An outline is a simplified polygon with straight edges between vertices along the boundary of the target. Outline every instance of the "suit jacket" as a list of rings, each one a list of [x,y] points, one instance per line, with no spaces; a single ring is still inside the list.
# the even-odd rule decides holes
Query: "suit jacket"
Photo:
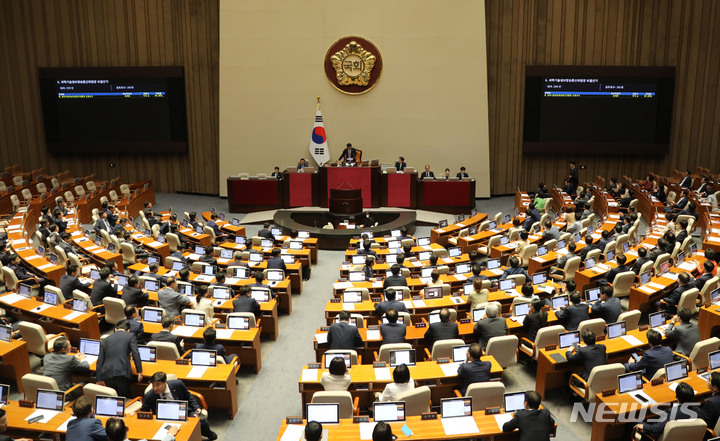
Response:
[[[213,256],[203,255],[198,260],[199,262],[206,263],[210,265],[217,266],[218,262],[217,261]]]
[[[216,236],[220,236],[223,234],[220,229],[216,222],[212,220],[211,220],[206,223],[206,226],[208,226],[212,228]]]
[[[236,299],[232,301],[233,308],[233,312],[251,312],[257,316],[260,312],[261,306],[254,298],[246,296],[241,296]]]
[[[397,171],[404,171],[404,170],[406,167],[406,163],[404,162],[401,163],[396,161],[395,163],[395,167]]]
[[[576,254],[572,252],[568,252],[568,253],[558,259],[557,263],[557,267],[563,269],[564,269],[566,264],[568,260],[574,257],[576,257]]]
[[[460,338],[458,324],[454,322],[437,322],[429,325],[424,337],[427,344],[431,349],[434,343],[439,340]]]
[[[669,325],[665,332],[665,336],[676,341],[677,345],[675,351],[682,355],[689,356],[695,345],[700,339],[698,326],[691,322],[687,323],[680,322],[676,325],[670,324]]]
[[[198,404],[193,395],[191,395],[187,388],[181,380],[167,380],[167,388],[172,395],[174,400],[187,401],[188,403],[188,416],[192,416],[199,408]],[[160,396],[151,388],[143,397],[141,411],[147,411],[156,412],[156,404]]]
[[[543,235],[543,239],[546,240],[553,240],[551,239],[559,240],[561,234],[560,230],[557,227],[553,226],[551,228],[546,230]]]
[[[620,299],[615,297],[610,297],[607,301],[594,303],[591,308],[592,313],[601,315],[599,316],[604,319],[606,323],[613,323],[617,321],[619,316],[622,312],[622,308],[621,304]]]
[[[60,240],[59,244],[58,242],[58,247],[62,249],[66,254],[67,255],[71,253],[77,254],[70,244],[64,241]]]
[[[631,268],[626,265],[618,265],[617,267],[613,268],[609,271],[608,272],[606,276],[606,281],[609,283],[613,283],[614,280],[616,276],[620,273],[624,272],[631,271]]]
[[[666,346],[655,346],[645,351],[639,362],[627,363],[625,365],[627,373],[628,372],[641,370],[646,378],[652,378],[658,369],[664,368],[665,364],[669,363],[673,361],[673,354],[671,349]]]
[[[700,291],[702,290],[706,282],[715,276],[713,276],[712,272],[708,273],[705,273],[699,277],[695,280],[695,287]]]
[[[691,289],[695,288],[695,286],[692,282],[685,285],[681,285],[676,288],[669,295],[662,300],[673,305],[677,307],[683,293]]]
[[[106,219],[100,218],[94,225],[94,230],[97,232],[101,231],[99,230],[104,230],[108,232],[108,234],[111,230],[110,222]]]
[[[109,282],[99,279],[94,282],[92,291],[91,292],[91,301],[94,307],[104,303],[104,298],[109,297],[117,297],[117,290]]]
[[[547,409],[528,410],[523,409],[516,412],[511,420],[505,423],[502,428],[503,432],[511,432],[518,429],[520,434],[519,441],[550,441],[550,434],[553,430],[555,423],[550,413]]]
[[[67,425],[66,439],[69,439],[75,441],[107,441],[108,437],[101,421],[93,416],[86,418],[79,418],[69,421]]]
[[[330,345],[330,349],[353,349],[363,345],[363,341],[357,328],[346,322],[342,322],[338,323],[333,323],[330,327],[328,335],[328,341]]]
[[[463,381],[463,385],[460,391],[463,396],[466,393],[468,386],[473,383],[486,382],[490,380],[490,375],[492,363],[488,361],[473,360],[470,362],[462,363],[459,367],[457,372],[460,379]]]
[[[648,262],[653,260],[647,257],[642,257],[644,258],[637,258],[632,268],[632,271],[639,275],[639,273],[643,265]]]
[[[685,176],[680,183],[680,186],[683,187],[689,188],[691,186],[692,182],[692,178],[688,176]]]
[[[79,361],[74,355],[52,352],[45,355],[43,359],[44,372],[43,375],[55,379],[58,385],[59,390],[65,391],[69,389],[73,386],[71,375],[74,371],[82,369],[89,369],[89,365],[87,361]]]
[[[392,275],[385,278],[383,282],[383,288],[386,288],[396,286],[407,286],[407,281],[405,277],[400,274],[396,276]]]
[[[76,289],[80,290],[86,293],[90,291],[89,286],[84,284],[76,277],[74,277],[66,274],[61,276],[60,283],[60,288],[66,300],[73,299],[73,291]]]
[[[567,358],[569,362],[582,363],[583,365],[583,370],[580,375],[583,379],[587,380],[593,368],[607,363],[607,354],[605,345],[601,344],[595,344],[581,347],[580,346],[574,354],[571,349],[567,351]]]
[[[346,147],[338,159],[339,161],[344,160],[344,162],[355,162],[356,158],[357,152],[355,148],[348,148]]]
[[[434,172],[430,171],[423,171],[421,175],[421,179],[428,179],[433,178],[434,180]]]
[[[181,344],[182,338],[178,336],[173,334],[169,331],[164,329],[157,333],[153,333],[151,336],[150,341],[169,342],[175,344],[178,350],[178,352],[182,357],[183,351]]]
[[[534,342],[536,337],[539,330],[547,325],[547,320],[548,314],[544,310],[539,312],[533,312],[526,315],[523,324],[524,328],[528,334],[528,339]]]
[[[126,305],[144,306],[147,304],[149,296],[148,293],[143,293],[141,289],[132,287],[127,286],[123,288],[122,299]]]
[[[132,319],[127,319],[130,326],[130,332],[136,336],[136,340],[137,344],[141,345],[145,345],[144,332],[144,327],[142,322],[136,320],[131,318]]]
[[[585,320],[589,319],[588,306],[584,302],[579,304],[571,304],[565,308],[558,311],[556,315],[565,325],[566,330],[571,331],[577,330],[579,323]]]
[[[672,406],[676,409],[667,409],[666,412],[660,421],[652,423],[647,422],[643,424],[643,432],[657,440],[664,430],[666,424],[671,421],[696,418],[701,413],[700,409],[693,406],[687,409],[674,402]],[[671,415],[676,415],[674,420],[671,420]]]
[[[526,281],[531,281],[531,279],[526,270],[521,267],[514,268],[510,267],[509,267],[504,270],[504,271],[500,278],[501,280],[506,279],[507,279],[509,275],[514,275],[521,274],[525,276],[526,277]]]
[[[269,229],[268,229],[263,228],[258,231],[257,235],[263,238],[267,239],[274,240],[274,237]]]
[[[115,377],[121,377],[132,378],[130,359],[131,354],[136,368],[136,372],[142,373],[142,365],[139,353],[137,347],[137,343],[134,333],[118,330],[101,341],[101,347],[97,362],[97,381],[103,381]]]
[[[181,305],[188,305],[192,304],[192,300],[169,287],[166,287],[159,290],[158,295],[158,302],[160,307],[164,309],[169,316],[174,318],[180,315],[180,311]]]
[[[700,416],[707,424],[708,428],[714,428],[720,416],[720,394],[713,394],[712,396],[708,397],[701,407],[701,411]]]
[[[403,343],[405,339],[406,331],[406,325],[398,323],[384,323],[380,325],[380,331],[382,338],[382,344],[393,343]]]
[[[495,317],[491,318],[489,317],[476,322],[473,330],[474,334],[483,350],[485,349],[490,338],[498,336],[505,336],[507,331],[507,326],[505,318],[499,317]]]
[[[282,269],[283,271],[287,271],[285,263],[282,258],[278,257],[276,258],[272,258],[268,259],[267,264],[267,268],[270,269]]]
[[[408,312],[407,308],[403,302],[398,300],[394,300],[390,301],[384,301],[377,304],[375,308],[376,313],[380,318],[384,314],[391,309],[394,309],[399,312],[403,311],[404,312]]]

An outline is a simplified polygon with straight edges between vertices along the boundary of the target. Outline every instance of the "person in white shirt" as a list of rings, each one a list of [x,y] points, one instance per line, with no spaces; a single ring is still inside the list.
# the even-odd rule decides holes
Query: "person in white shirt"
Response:
[[[321,375],[320,381],[325,391],[346,391],[351,383],[351,376],[347,373],[347,369],[344,357],[340,356],[336,356],[330,361],[329,370]]]
[[[396,401],[398,395],[411,390],[415,388],[414,380],[410,376],[409,370],[406,364],[398,365],[393,372],[393,383],[387,384],[383,392],[379,392],[375,394],[377,400],[381,402]]]

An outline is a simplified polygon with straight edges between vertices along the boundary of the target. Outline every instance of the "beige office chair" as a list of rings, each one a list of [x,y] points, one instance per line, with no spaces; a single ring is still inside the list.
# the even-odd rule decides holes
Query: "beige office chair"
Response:
[[[594,250],[589,251],[586,256],[586,260],[588,259],[592,259],[597,263],[601,254],[601,250],[597,249],[592,249]]]
[[[355,319],[358,330],[359,329],[365,328],[365,319],[361,314],[355,313],[351,313],[350,315],[351,319]]]
[[[56,286],[46,285],[43,290],[53,293],[57,296],[57,304],[58,306],[62,306],[66,301],[66,300],[60,288],[54,287]]]
[[[73,206],[75,202],[75,198],[72,192],[70,191],[66,191],[64,194],[64,198],[66,202],[69,206]]]
[[[87,181],[86,183],[86,187],[89,192],[93,192],[97,190],[96,186],[94,182],[95,181]]]
[[[117,192],[114,190],[110,190],[108,194],[109,194],[109,198],[111,202],[116,203],[119,199]]]
[[[420,386],[408,391],[398,394],[397,401],[405,401],[405,416],[417,416],[430,411],[431,405],[431,389],[427,386]]]
[[[518,348],[519,340],[517,336],[511,335],[490,338],[485,351],[487,355],[493,356],[503,369],[517,364],[518,356]]]
[[[641,316],[641,312],[638,310],[630,310],[620,314],[618,317],[618,321],[625,321],[626,325],[626,331],[637,329],[639,327],[639,323]]]
[[[562,325],[552,325],[554,326],[549,326],[539,329],[534,342],[524,337],[520,341],[519,350],[526,354],[528,356],[536,360],[538,359],[539,351],[540,349],[544,349],[547,345],[554,345],[558,344],[559,334],[566,331]]]
[[[22,195],[25,203],[26,204],[31,202],[33,198],[33,196],[30,190],[26,188],[23,188],[21,192]]]
[[[54,177],[55,178],[51,178],[51,184],[53,189],[56,189],[60,187],[60,183],[58,178]]]
[[[170,342],[155,341],[151,341],[147,343],[148,346],[152,346],[157,348],[156,353],[156,358],[159,360],[168,360],[173,361],[179,359],[181,356],[175,344]]]
[[[469,234],[469,230],[468,228],[464,228],[459,231],[457,238],[455,237],[449,237],[448,240],[449,243],[456,246],[458,243],[459,238],[463,237],[467,237]]]
[[[76,185],[74,189],[75,190],[75,194],[79,197],[77,198],[82,198],[86,197],[87,194],[84,188],[80,185]]]
[[[521,267],[527,268],[531,258],[537,255],[538,245],[536,244],[531,244],[524,247],[520,255]]]
[[[605,255],[609,252],[607,251],[615,251],[616,247],[616,241],[611,241],[607,243],[604,249],[602,254]]]
[[[572,374],[570,380],[569,385],[570,389],[587,402],[594,402],[596,395],[604,390],[615,389],[617,385],[617,376],[625,373],[624,365],[617,363],[610,364],[597,366],[592,369],[587,381],[582,379],[578,374]]]
[[[689,309],[692,314],[698,313],[697,304],[699,296],[699,291],[697,288],[693,288],[686,291],[682,294],[677,306],[678,308],[685,307]]]
[[[358,405],[359,397],[357,397],[353,400],[351,393],[347,391],[318,391],[313,394],[311,402],[314,403],[326,403],[339,404],[339,417],[342,419],[349,419],[359,414],[359,410]]]
[[[712,337],[696,343],[688,358],[690,364],[690,368],[694,370],[698,368],[709,366],[709,353],[714,351],[720,349],[720,340],[716,337]]]
[[[155,224],[151,226],[150,231],[151,229],[151,234],[154,239],[157,239],[160,233],[161,226],[159,225],[161,224]]]
[[[127,184],[123,184],[120,186],[120,190],[124,197],[126,197],[131,194],[130,188]]]
[[[622,306],[623,310],[628,310],[630,292],[636,277],[635,273],[632,271],[626,271],[616,275],[612,285],[613,291],[613,297],[619,298]]]
[[[226,322],[228,322],[231,317],[243,317],[248,318],[249,327],[252,328],[258,327],[262,319],[257,319],[253,313],[243,312],[234,312],[232,313],[228,313],[226,317]]]
[[[11,194],[10,196],[13,212],[17,212],[23,204],[20,201],[17,195],[15,194]]]
[[[103,301],[105,308],[105,321],[111,324],[115,324],[121,321],[126,319],[124,311],[126,304],[122,299],[113,297],[106,297]]]
[[[585,330],[590,329],[594,331],[596,335],[604,335],[605,329],[606,324],[604,319],[600,318],[592,319],[585,320],[579,323],[578,327],[579,335],[582,340],[582,335]]]
[[[0,181],[0,193],[5,193],[7,190],[7,186],[4,181]]]
[[[413,348],[410,343],[388,343],[380,346],[379,351],[375,353],[375,361],[389,363],[390,350],[412,350]]]
[[[13,179],[13,186],[18,187],[23,185],[24,180],[22,176],[14,176]]]
[[[450,308],[449,309],[450,314],[449,321],[450,322],[456,322],[457,320],[457,310]],[[437,309],[439,310],[433,310],[429,313],[431,314],[440,313],[441,310]]]
[[[628,242],[630,237],[629,234],[622,234],[617,237],[617,238],[615,242],[615,249],[616,255],[624,253],[624,243]]]
[[[543,244],[549,252],[551,251],[555,251],[557,248],[558,241],[554,239],[550,239]]]
[[[100,386],[94,383],[88,383],[83,386],[83,395],[90,400],[91,403],[95,403],[95,398],[98,396],[110,396],[114,397],[117,396],[117,392],[112,388],[105,386]],[[140,410],[142,406],[142,397],[136,397],[125,403],[125,415],[133,414]]]
[[[44,389],[58,391],[59,388],[55,378],[29,373],[24,375],[21,380],[24,391],[24,399],[27,400],[36,401],[37,397],[37,389]],[[64,391],[64,395],[67,397],[70,393],[82,388],[82,384],[76,384],[66,391]],[[65,402],[66,408],[70,403]]]
[[[578,270],[582,261],[578,255],[567,260],[564,270],[557,267],[552,267],[549,275],[553,280],[564,282],[570,280],[574,280],[575,274]]]
[[[655,441],[675,441],[679,440],[688,441],[703,441],[707,427],[705,421],[699,418],[693,419],[686,419],[670,421],[665,426],[661,435]],[[640,441],[643,437],[642,429],[638,430],[633,429],[632,440]],[[646,434],[644,436],[652,440],[654,439]],[[642,425],[637,426],[642,428]]]
[[[47,193],[47,188],[45,184],[46,183],[41,182],[37,184],[36,185],[36,190],[37,190],[39,194],[43,194]]]
[[[411,238],[401,239],[401,246],[404,247],[408,245],[413,246],[415,246],[415,240]]]
[[[440,358],[448,357],[452,359],[453,355],[453,347],[458,346],[465,345],[464,340],[460,339],[446,339],[442,340],[435,341],[432,347],[432,353],[426,347],[425,349],[428,360],[436,360]]]
[[[180,247],[181,247],[181,243],[179,237],[174,233],[168,233],[165,235],[166,243],[168,244],[170,252],[172,253],[177,252]]]
[[[35,354],[41,357],[52,351],[52,348],[55,340],[61,337],[68,338],[67,334],[63,333],[55,334],[46,334],[42,326],[36,323],[22,321],[18,323],[18,328],[22,335],[22,339],[27,342],[28,352]]]
[[[720,278],[716,276],[708,280],[704,285],[700,293],[701,301],[700,299],[702,305],[707,305],[712,303],[711,293],[718,288]]]
[[[498,407],[502,408],[504,405],[504,401],[505,387],[503,383],[498,381],[489,381],[491,382],[474,383],[470,384],[467,389],[465,395],[467,397],[472,397],[472,408],[473,412],[478,411],[483,411],[488,408]],[[460,393],[456,389],[455,394],[460,397]]]
[[[130,266],[137,263],[136,255],[132,244],[124,242],[121,245],[121,252],[123,260],[123,266]]]
[[[109,233],[105,230],[100,229],[101,241],[101,245],[106,248],[107,248],[110,242],[111,242]]]
[[[671,257],[672,256],[668,253],[664,253],[664,254],[659,255],[655,262],[653,266],[654,274],[656,275],[660,274],[662,264],[669,261]]]

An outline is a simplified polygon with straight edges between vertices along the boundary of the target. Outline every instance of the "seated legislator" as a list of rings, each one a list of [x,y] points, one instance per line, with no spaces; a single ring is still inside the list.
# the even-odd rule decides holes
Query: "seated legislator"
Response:
[[[470,255],[471,262],[474,262],[471,270],[473,275],[468,278],[467,281],[474,283],[476,279],[485,280],[489,280],[486,276],[481,274],[485,268],[483,263],[476,262]],[[469,254],[476,253],[478,252],[474,251]]]
[[[620,254],[616,256],[617,267],[611,269],[606,275],[606,282],[612,284],[614,280],[617,275],[623,272],[627,272],[632,270],[632,268],[626,265],[627,258],[624,254]]]
[[[167,278],[167,286],[158,291],[158,301],[159,305],[171,319],[180,315],[180,310],[183,305],[193,305],[194,303],[191,297],[180,294],[177,290],[177,282],[174,277]]]
[[[400,156],[396,162],[395,163],[395,167],[397,171],[404,171],[407,165],[404,157]]]
[[[210,220],[205,225],[212,228],[216,236],[216,240],[224,241],[226,239],[226,235],[221,231],[217,223],[219,216],[217,213],[213,212],[210,216]]]
[[[399,312],[408,312],[407,308],[402,301],[396,300],[396,295],[397,293],[394,289],[390,288],[385,291],[386,301],[380,302],[375,306],[375,311],[377,316],[380,317],[391,309],[394,309]]]
[[[526,316],[523,323],[523,328],[527,333],[529,341],[534,341],[540,328],[547,327],[548,313],[542,309],[545,305],[543,301],[538,299],[531,302],[531,306],[529,312]]]
[[[86,396],[82,396],[73,403],[72,408],[75,419],[69,421],[67,425],[66,439],[76,441],[107,441],[107,435],[105,429],[102,424],[101,420],[94,417],[93,412],[93,407],[91,402]]]
[[[129,441],[127,435],[128,429],[125,424],[123,419],[112,417],[107,420],[105,427],[108,441]],[[161,441],[175,441],[175,436],[180,431],[180,426],[170,426],[166,434]]]
[[[148,272],[143,275],[146,277],[150,277],[158,281],[160,287],[167,286],[167,279],[159,274],[159,263],[150,263],[148,266]]]
[[[308,166],[305,159],[303,158],[301,158],[298,163],[296,167],[298,172],[301,172],[304,168],[308,167]]]
[[[544,226],[544,231],[542,237],[544,241],[553,240],[559,240],[561,235],[560,231],[557,227],[553,225],[552,221],[550,219],[546,219]]]
[[[483,351],[478,343],[472,343],[468,349],[466,362],[460,365],[457,372],[459,378],[464,382],[460,392],[464,396],[470,384],[489,381],[492,363],[489,361],[482,361],[481,358],[483,354]]]
[[[711,373],[707,381],[707,386],[712,395],[705,400],[700,409],[700,417],[706,422],[708,427],[715,427],[720,416],[720,372],[716,371]]]
[[[373,429],[372,436],[372,441],[393,441],[398,438],[392,433],[392,428],[387,422],[382,421],[377,423]]]
[[[338,314],[339,322],[331,324],[328,334],[328,341],[331,349],[346,349],[350,350],[363,345],[362,338],[357,328],[349,324],[350,314],[348,311],[342,311]]]
[[[450,311],[447,307],[440,310],[440,322],[433,323],[429,325],[424,337],[427,346],[431,348],[436,341],[448,339],[455,339],[459,338],[459,330],[457,322],[450,322]]]
[[[137,287],[139,280],[138,276],[133,276],[128,279],[127,285],[123,287],[122,298],[126,305],[132,305],[142,307],[148,303],[149,295],[144,287],[141,289]]]
[[[683,293],[695,287],[693,279],[688,272],[679,273],[678,280],[679,286],[672,291],[669,295],[661,300],[658,308],[669,313],[674,313],[677,311],[677,307]]]
[[[501,317],[498,317],[499,312],[497,304],[489,303],[485,311],[486,317],[477,322],[474,327],[473,332],[483,350],[485,349],[490,338],[498,336],[504,336],[507,332],[507,324],[505,318]]]
[[[144,327],[142,322],[137,320],[139,316],[138,310],[136,306],[132,305],[125,306],[124,312],[126,319],[130,326],[130,332],[135,335],[137,344],[140,345],[145,345],[144,331]]]
[[[225,360],[226,364],[231,364],[233,357],[227,355],[225,347],[221,344],[216,342],[217,333],[214,327],[207,327],[203,332],[203,343],[196,344],[196,349],[212,350],[216,351],[216,355],[221,356]]]
[[[607,353],[605,345],[601,344],[596,344],[596,333],[591,329],[585,329],[581,337],[585,346],[574,346],[568,349],[566,356],[568,362],[575,363],[583,363],[583,371],[578,375],[587,381],[593,368],[603,365],[607,363]]]
[[[665,336],[678,344],[674,351],[682,355],[689,356],[695,346],[700,340],[699,329],[697,325],[691,322],[692,314],[690,310],[686,307],[681,307],[668,326],[665,331]]]
[[[434,173],[430,170],[430,166],[426,164],[425,169],[425,171],[421,173],[420,179],[423,180],[433,180],[436,178],[435,177]]]
[[[99,274],[100,278],[94,282],[90,297],[92,305],[95,306],[102,305],[105,297],[110,297],[117,298],[117,289],[112,285],[113,279],[110,275],[112,271],[106,267],[100,269]]]
[[[316,421],[312,420],[307,423],[304,430],[304,437],[305,441],[322,441],[323,429],[322,424]]]
[[[467,172],[466,173],[466,168],[463,166],[462,166],[459,173],[457,173],[456,177],[460,179],[467,178],[469,178],[469,176]]]
[[[449,168],[446,168],[442,177],[441,176],[441,180],[446,180],[446,181],[450,179],[451,173]]]
[[[112,230],[110,223],[107,218],[107,211],[99,211],[99,219],[94,223],[94,228],[96,235],[100,236],[100,231],[103,230],[109,234]]]
[[[405,277],[400,274],[402,267],[398,264],[394,264],[390,267],[391,275],[386,277],[383,282],[383,288],[386,289],[393,286],[407,286],[407,281]]]
[[[357,251],[357,255],[369,255],[374,257],[377,258],[377,253],[371,247],[371,242],[369,239],[365,239],[362,243],[362,247],[358,247]]]
[[[180,380],[168,380],[167,375],[163,372],[156,372],[151,378],[151,390],[144,395],[142,402],[142,411],[151,412],[155,413],[157,400],[162,399],[187,401],[188,405],[188,416],[199,417],[201,411],[196,400],[190,393],[184,383]],[[212,440],[217,440],[217,435],[211,429],[208,420],[200,417],[201,435]]]
[[[77,265],[73,264],[68,264],[66,268],[66,274],[60,277],[60,288],[65,299],[72,299],[74,290],[79,290],[86,293],[90,293],[91,291],[89,285],[82,282],[78,279],[79,269]]]
[[[81,353],[73,355],[69,354],[70,345],[68,341],[65,337],[60,337],[53,342],[53,352],[46,354],[43,360],[44,371],[42,375],[55,379],[57,383],[59,390],[64,391],[70,389],[73,385],[71,376],[75,372],[84,370],[86,374],[89,367],[88,362],[84,360],[85,356]]]
[[[668,363],[673,362],[673,351],[668,347],[662,345],[662,336],[657,330],[649,329],[646,334],[649,343],[651,347],[645,352],[638,362],[635,362],[633,357],[630,357],[625,365],[626,372],[638,371],[639,370],[643,372],[643,376],[647,378],[652,378],[658,369],[663,368]]]
[[[613,288],[608,285],[603,285],[601,288],[601,292],[599,300],[593,303],[591,307],[591,312],[600,316],[607,323],[613,323],[617,321],[619,316],[623,312],[620,299],[616,297],[613,297]]]
[[[338,160],[343,163],[348,163],[352,164],[356,163],[357,150],[353,148],[351,143],[347,143],[346,147],[343,151]]]
[[[20,256],[16,254],[12,254],[9,259],[10,263],[6,266],[10,269],[15,273],[15,275],[19,282],[28,281],[34,282],[38,284],[41,292],[43,292],[45,285],[54,285],[53,281],[49,279],[41,277],[37,277],[23,266],[21,262]]]
[[[386,385],[382,393],[376,391],[375,396],[376,400],[382,402],[397,401],[398,395],[411,390],[415,388],[414,380],[410,376],[410,372],[406,364],[402,364],[393,369],[393,382]]]
[[[269,222],[265,222],[262,228],[258,230],[257,236],[274,241],[274,237],[271,232],[270,227],[271,224]]]
[[[473,291],[467,295],[467,299],[470,304],[470,311],[477,308],[482,304],[488,302],[489,296],[489,289],[482,289],[483,280],[479,278],[473,279]]]
[[[556,314],[557,318],[563,323],[566,330],[571,331],[575,331],[581,322],[589,319],[588,305],[583,302],[580,293],[574,291],[569,297],[571,305],[561,307],[559,311]]]
[[[205,254],[198,259],[199,262],[205,263],[210,265],[217,266],[217,259],[213,256],[214,252],[214,247],[210,245],[208,245],[205,249]]]
[[[710,260],[706,260],[703,265],[703,269],[704,271],[702,275],[695,280],[695,286],[700,292],[704,287],[706,282],[711,279],[715,275],[713,273],[715,269],[714,263]]]
[[[525,276],[527,281],[532,281],[526,270],[520,267],[520,259],[516,256],[511,256],[508,260],[510,266],[504,270],[503,274],[501,275],[500,279],[503,280],[507,278],[511,275],[521,274]]]
[[[179,354],[182,355],[184,351],[183,349],[184,345],[183,339],[176,335],[171,332],[174,326],[174,319],[166,314],[163,316],[161,322],[162,328],[161,332],[153,333],[150,338],[150,341],[154,341],[167,342],[175,344]]]
[[[287,271],[286,265],[284,261],[281,257],[281,248],[273,248],[271,252],[271,256],[267,263],[267,269],[282,269],[283,271]]]
[[[671,408],[667,410],[657,417],[652,419],[652,422],[647,422],[635,425],[635,428],[638,432],[643,434],[642,440],[646,441],[651,439],[656,440],[661,436],[668,422],[696,418],[701,414],[700,408],[696,407],[695,393],[691,385],[683,381],[678,383],[675,392],[677,403],[673,403]]]
[[[233,308],[233,312],[248,312],[253,313],[257,317],[259,316],[261,307],[259,303],[255,299],[251,297],[251,289],[247,286],[242,286],[239,291],[239,295],[232,302]]]
[[[328,371],[325,372],[321,375],[320,382],[325,391],[346,391],[351,383],[352,379],[345,364],[344,358],[340,356],[335,356],[330,362]]]
[[[270,176],[278,180],[281,180],[283,176],[281,172],[280,173],[280,168],[276,166],[275,168],[274,166],[274,170]]]
[[[576,243],[572,240],[567,246],[568,252],[564,255],[558,259],[556,267],[560,269],[564,270],[568,260],[576,256],[575,252],[577,247]],[[560,272],[552,272],[558,274]]]
[[[644,264],[651,261],[651,259],[647,257],[648,252],[646,248],[640,246],[637,251],[638,257],[635,261],[632,270],[638,276],[641,269]]]
[[[401,343],[405,341],[406,331],[407,325],[402,323],[397,323],[398,317],[399,317],[398,312],[394,309],[389,309],[386,314],[387,323],[381,323],[380,328],[380,333],[382,337],[382,344],[395,343]]]
[[[519,410],[514,413],[511,420],[503,424],[502,431],[507,432],[519,431],[519,441],[549,441],[551,433],[554,431],[555,422],[550,413],[546,408],[540,409],[541,399],[540,394],[535,391],[526,391],[525,396],[524,409]]]

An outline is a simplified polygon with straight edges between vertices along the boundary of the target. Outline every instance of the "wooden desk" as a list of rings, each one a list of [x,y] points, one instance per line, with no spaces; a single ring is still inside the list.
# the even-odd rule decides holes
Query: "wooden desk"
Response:
[[[284,190],[283,180],[272,179],[245,179],[237,177],[227,177],[228,211],[232,213],[262,211],[283,208]]]
[[[475,206],[476,182],[475,179],[456,181],[434,180],[417,180],[418,209],[433,211],[452,213],[469,213]]]
[[[516,190],[515,194],[514,207],[519,213],[523,213],[531,201],[530,196],[525,192],[519,191],[521,190]]]
[[[698,324],[699,332],[701,340],[707,339],[720,333],[720,307],[711,304],[709,307],[705,306],[701,307],[699,313]]]
[[[34,438],[43,433],[49,433],[55,436],[64,435],[65,430],[58,430],[72,415],[72,411],[69,407],[48,421],[30,424],[25,419],[37,409],[20,407],[17,402],[12,401],[3,407],[7,413],[8,427],[7,434],[11,436],[20,437],[30,433]],[[138,420],[136,416],[129,417],[125,415],[124,420],[128,430],[128,438],[132,440],[151,439],[163,425],[167,424],[167,422],[155,420]],[[201,441],[199,418],[190,417],[187,422],[182,423],[178,433],[175,437],[176,441]],[[105,427],[108,417],[97,417]]]
[[[246,232],[245,227],[241,226],[235,226],[230,222],[218,219],[217,219],[216,223],[220,229],[225,231],[233,235],[238,236],[246,236]],[[202,216],[205,222],[209,221],[211,216],[212,212],[206,211],[202,212]]]
[[[565,207],[570,206],[574,207],[573,199],[566,193],[561,189],[553,186],[550,190],[550,195],[552,199],[553,203],[553,208],[558,212],[562,212]]]
[[[381,189],[380,206],[410,208],[415,209],[417,206],[417,188],[416,184],[417,180],[417,171],[410,173],[385,173],[381,174]]]
[[[440,399],[454,396],[453,389],[460,387],[462,383],[456,373],[452,375],[445,375],[441,365],[434,361],[420,361],[414,366],[409,366],[411,378],[415,381],[416,387],[427,385],[431,387],[432,393],[432,400],[435,405],[439,405]],[[352,378],[352,382],[349,389],[353,395],[360,398],[359,406],[363,408],[375,401],[374,392],[382,392],[387,384],[392,382],[392,378],[388,379],[376,379],[375,370],[372,364],[363,365],[353,365],[348,371]],[[315,392],[324,390],[320,382],[320,378],[325,369],[318,369],[316,381],[303,381],[302,374],[298,383],[304,410],[307,403],[311,402],[312,396]],[[502,379],[503,369],[492,356],[484,356],[480,359],[492,362],[491,373],[491,378]],[[308,369],[306,364],[302,370]],[[387,368],[392,372],[393,368]]]
[[[0,304],[9,314],[18,319],[40,324],[47,333],[56,333],[65,332],[73,343],[77,343],[82,338],[100,339],[98,317],[95,312],[86,313],[70,319],[66,318],[75,312],[70,309],[66,309],[62,306],[52,306],[41,311],[36,309],[46,304],[33,298],[23,298],[19,300],[10,302],[11,299],[16,298],[14,292],[0,297]]]
[[[469,217],[461,222],[453,223],[449,223],[447,227],[432,229],[430,237],[432,244],[437,244],[443,246],[447,245],[449,238],[457,236],[460,230],[477,226],[489,217],[486,213],[478,213],[474,216]]]
[[[103,266],[104,266],[107,261],[114,261],[118,272],[123,272],[123,259],[121,254],[109,251],[102,246],[96,245],[94,241],[83,235],[82,231],[76,230],[71,233],[73,243],[82,254],[89,257],[92,261]]]
[[[19,393],[23,393],[24,389],[21,379],[26,374],[32,373],[29,362],[29,355],[26,341],[12,340],[9,342],[0,342],[0,375],[4,378],[14,379]]]
[[[324,166],[319,168],[320,190],[320,207],[329,207],[329,194],[331,189],[344,188],[352,188],[361,190],[363,202],[363,208],[380,207],[380,174],[381,170],[379,166],[359,167],[334,167]]]

